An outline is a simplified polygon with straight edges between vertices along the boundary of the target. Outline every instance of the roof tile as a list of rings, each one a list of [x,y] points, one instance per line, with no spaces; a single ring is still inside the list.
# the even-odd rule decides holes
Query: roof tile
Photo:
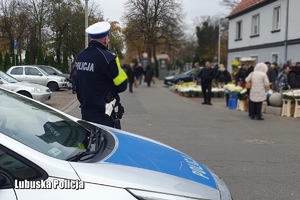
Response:
[[[256,4],[261,2],[265,0],[242,0],[230,14],[229,16],[231,16],[242,11],[247,9],[255,5]]]

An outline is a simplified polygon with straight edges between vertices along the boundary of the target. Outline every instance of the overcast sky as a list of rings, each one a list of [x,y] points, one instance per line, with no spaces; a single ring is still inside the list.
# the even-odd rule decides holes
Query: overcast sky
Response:
[[[219,5],[220,0],[182,0],[183,5],[184,7],[184,11],[186,14],[186,23],[190,25],[192,25],[195,18],[201,16],[208,16],[223,15],[223,17],[229,14],[229,11],[227,10],[223,7]],[[107,18],[111,21],[119,21],[121,24],[121,16],[124,11],[123,4],[127,1],[125,0],[95,0],[96,3],[101,5],[100,6],[101,10],[104,12],[104,16],[106,20]],[[194,30],[194,26],[192,26],[193,28]]]

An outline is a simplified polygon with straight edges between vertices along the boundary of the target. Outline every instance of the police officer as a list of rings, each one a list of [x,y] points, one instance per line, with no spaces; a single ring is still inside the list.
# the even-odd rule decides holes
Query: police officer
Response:
[[[127,88],[127,76],[121,67],[120,61],[116,55],[108,50],[107,48],[109,41],[108,36],[111,25],[107,22],[99,22],[92,25],[86,29],[90,40],[88,47],[79,54],[76,61],[77,73],[77,78],[76,89],[77,97],[80,103],[82,119],[88,121],[101,124],[112,127],[120,128],[120,124],[116,125],[122,115],[123,108],[120,103],[120,98],[118,94],[126,90]]]

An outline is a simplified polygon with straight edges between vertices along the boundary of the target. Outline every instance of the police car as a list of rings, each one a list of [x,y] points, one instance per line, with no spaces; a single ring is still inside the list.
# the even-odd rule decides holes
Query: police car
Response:
[[[37,200],[70,199],[74,200],[91,199],[114,200],[120,199],[125,200],[152,200],[156,199],[163,200],[232,200],[230,192],[222,180],[209,169],[193,158],[173,148],[158,142],[138,135],[92,123],[75,118],[39,102],[4,89],[0,89],[0,198],[7,200]]]

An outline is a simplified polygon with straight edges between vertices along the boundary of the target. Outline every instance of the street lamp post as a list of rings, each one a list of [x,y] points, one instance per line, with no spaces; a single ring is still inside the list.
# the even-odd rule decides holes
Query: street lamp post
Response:
[[[218,66],[220,66],[221,52],[221,29],[222,31],[221,23],[223,19],[224,18],[220,18],[219,21],[219,31],[218,46]]]
[[[85,29],[88,28],[88,1],[90,0],[85,0]],[[89,34],[85,33],[85,47],[88,47],[88,35]]]

